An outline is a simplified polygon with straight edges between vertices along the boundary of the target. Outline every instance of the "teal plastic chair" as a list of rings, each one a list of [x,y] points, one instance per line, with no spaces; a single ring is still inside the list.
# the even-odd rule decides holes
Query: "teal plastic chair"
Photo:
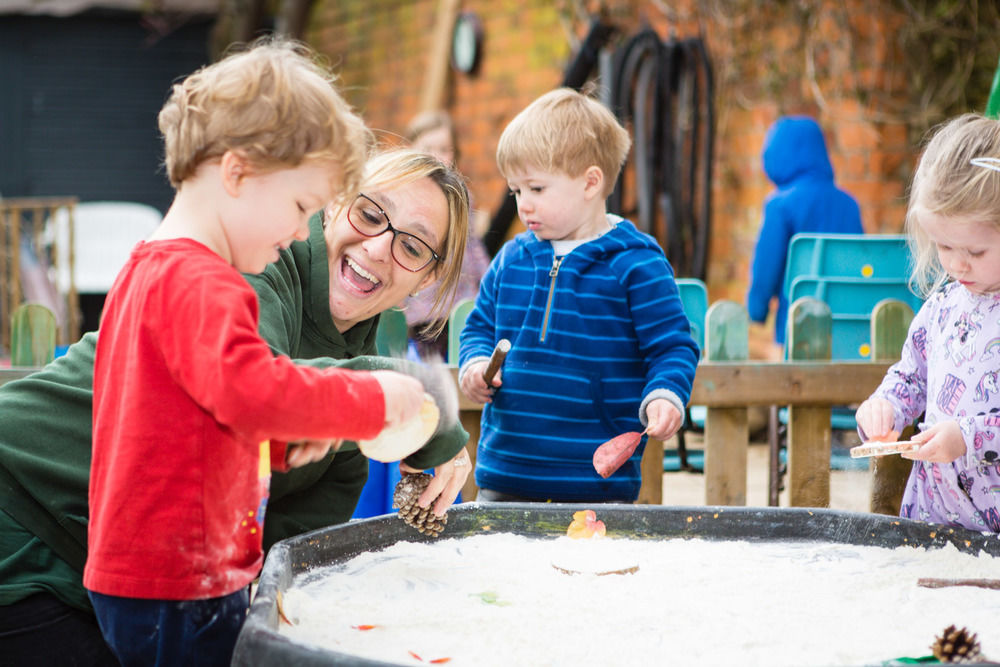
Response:
[[[451,365],[458,365],[460,346],[460,335],[468,316],[475,304],[474,299],[465,299],[457,302],[453,307],[450,313],[448,323],[448,353],[447,363]]]
[[[691,278],[676,278],[676,282],[684,311],[690,322],[692,337],[698,345],[700,350],[704,350],[705,334],[705,323],[709,304],[706,284],[702,280]],[[690,471],[702,471],[704,467],[704,451],[689,451],[686,446],[685,433],[692,425],[703,430],[706,412],[705,406],[688,406],[685,424],[677,434],[678,446],[676,450],[665,450],[663,467],[665,472],[685,470]]]
[[[379,356],[406,357],[408,344],[408,329],[404,311],[394,308],[383,312],[380,316],[376,337],[376,345]]]
[[[784,291],[786,295],[790,294],[793,281],[799,277],[907,280],[911,273],[912,259],[905,235],[857,234],[827,234],[803,233],[794,235],[790,241],[786,261]],[[795,300],[789,297],[788,302]]]
[[[691,323],[691,334],[700,349],[704,349],[705,323],[708,307],[708,298],[706,285],[702,280],[691,278],[675,278],[684,311]]]

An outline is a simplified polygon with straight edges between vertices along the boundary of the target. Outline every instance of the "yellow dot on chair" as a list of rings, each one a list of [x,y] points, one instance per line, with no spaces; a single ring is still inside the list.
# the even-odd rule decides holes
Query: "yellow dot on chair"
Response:
[[[870,356],[871,350],[869,343],[863,343],[859,348],[859,352],[860,356],[865,357]]]
[[[241,525],[244,527],[246,527],[248,524],[249,523],[245,520],[243,520]]]
[[[248,511],[248,515],[249,517],[253,517],[254,515],[254,511],[250,510],[252,511]]]
[[[250,530],[251,535],[252,534],[254,534],[258,531],[257,530],[255,527]]]
[[[861,272],[862,276],[868,278],[872,277],[874,273],[874,269],[872,265],[866,264],[862,267]]]

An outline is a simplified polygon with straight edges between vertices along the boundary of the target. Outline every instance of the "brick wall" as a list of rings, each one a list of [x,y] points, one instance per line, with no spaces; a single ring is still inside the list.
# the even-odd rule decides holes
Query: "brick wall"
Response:
[[[916,153],[913,131],[898,102],[908,94],[905,65],[894,37],[903,19],[892,3],[833,0],[802,3],[777,3],[755,0],[679,0],[674,2],[627,0],[599,2],[536,0],[463,0],[461,9],[478,13],[486,34],[479,74],[471,77],[451,71],[446,106],[455,118],[460,137],[461,165],[480,208],[496,209],[505,190],[494,163],[496,140],[508,120],[535,97],[559,84],[565,68],[588,29],[587,11],[600,6],[625,37],[647,24],[664,38],[702,35],[707,43],[716,81],[716,129],[712,227],[707,280],[712,301],[725,298],[742,302],[762,204],[770,187],[760,168],[760,153],[766,128],[781,114],[811,114],[824,127],[838,183],[858,199],[867,232],[900,232],[905,208],[905,193]],[[438,0],[316,0],[307,39],[336,62],[348,97],[389,144],[418,110],[427,80]]]

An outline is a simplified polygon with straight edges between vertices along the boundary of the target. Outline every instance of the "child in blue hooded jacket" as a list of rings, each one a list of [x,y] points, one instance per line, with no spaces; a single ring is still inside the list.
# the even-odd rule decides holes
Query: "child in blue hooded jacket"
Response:
[[[627,132],[601,103],[574,90],[560,89],[541,96],[513,119],[500,137],[496,161],[517,201],[519,217],[528,230],[506,244],[491,264],[461,335],[460,384],[466,396],[485,405],[475,473],[481,501],[633,502],[639,494],[642,445],[618,471],[606,479],[597,474],[592,461],[597,446],[618,434],[646,429],[648,436],[666,440],[681,427],[699,356],[667,259],[654,239],[620,217],[606,213],[605,200],[612,189],[631,144]],[[481,375],[497,342],[506,338],[514,344],[499,375],[488,386]]]
[[[863,233],[859,206],[852,196],[836,186],[832,167],[822,131],[816,121],[807,117],[782,117],[772,125],[765,138],[762,160],[764,172],[778,189],[765,200],[762,227],[756,244],[751,270],[751,282],[747,298],[748,315],[753,322],[764,323],[768,315],[772,298],[778,297],[774,337],[775,343],[784,344],[788,304],[784,291],[785,269],[788,246],[793,235],[803,232],[857,234]]]

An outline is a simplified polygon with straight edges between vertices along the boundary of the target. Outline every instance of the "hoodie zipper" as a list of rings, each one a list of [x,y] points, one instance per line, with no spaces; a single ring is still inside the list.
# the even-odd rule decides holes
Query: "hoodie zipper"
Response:
[[[541,332],[540,341],[544,342],[546,337],[552,302],[553,301],[556,279],[561,264],[564,258],[562,257],[554,257],[553,264],[549,272],[549,275],[551,279]]]

